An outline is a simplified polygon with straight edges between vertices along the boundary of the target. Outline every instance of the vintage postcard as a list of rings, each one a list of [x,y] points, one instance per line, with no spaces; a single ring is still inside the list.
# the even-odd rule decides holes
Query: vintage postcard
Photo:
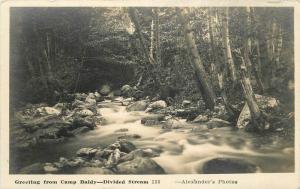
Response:
[[[72,1],[13,0],[1,1],[0,22],[0,69],[1,138],[0,189],[80,188],[96,189],[107,188],[135,188],[272,189],[296,189],[300,187],[299,160],[299,92],[299,59],[300,2],[283,0],[257,1],[129,1]]]

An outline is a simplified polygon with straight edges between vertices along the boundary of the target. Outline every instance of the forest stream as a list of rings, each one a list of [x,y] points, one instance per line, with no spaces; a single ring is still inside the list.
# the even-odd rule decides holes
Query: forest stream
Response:
[[[142,111],[126,111],[126,106],[122,106],[118,101],[106,100],[98,104],[102,116],[106,121],[105,125],[96,127],[95,129],[83,134],[70,138],[62,143],[50,147],[44,146],[38,146],[27,151],[18,156],[18,162],[22,162],[23,166],[29,165],[38,162],[52,162],[56,161],[61,157],[69,158],[76,155],[76,151],[82,148],[89,147],[95,148],[99,147],[103,148],[112,143],[121,137],[132,136],[136,137],[127,137],[137,148],[144,149],[152,149],[157,152],[159,152],[159,156],[151,158],[162,167],[167,174],[175,174],[202,173],[202,168],[204,163],[215,158],[236,158],[245,160],[252,163],[258,167],[257,172],[290,172],[294,170],[294,152],[293,143],[288,141],[283,138],[273,134],[267,136],[235,130],[231,127],[222,127],[200,131],[195,130],[195,123],[188,122],[184,119],[176,118],[185,126],[177,129],[165,129],[160,125],[145,126],[141,122],[142,117],[148,117],[155,116],[155,114]]]

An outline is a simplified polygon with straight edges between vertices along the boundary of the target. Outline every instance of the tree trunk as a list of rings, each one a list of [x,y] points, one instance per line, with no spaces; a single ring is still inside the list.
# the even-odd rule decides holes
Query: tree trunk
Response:
[[[275,65],[277,69],[280,65],[280,59],[282,47],[283,40],[282,37],[282,29],[280,25],[278,25],[276,35],[277,33],[276,42],[276,49],[275,53],[276,51],[275,58]]]
[[[250,79],[248,74],[246,65],[245,61],[243,57],[241,57],[241,64],[240,68],[241,72],[241,82],[243,89],[243,93],[250,111],[251,117],[251,128],[247,128],[250,130],[259,131],[263,131],[267,125],[265,117],[260,110],[255,97],[252,87]]]
[[[222,24],[222,33],[223,41],[225,48],[226,61],[228,65],[229,70],[232,82],[235,84],[237,82],[236,71],[236,70],[232,56],[230,41],[229,36],[228,19],[228,8],[225,9],[225,14],[223,15]]]
[[[180,21],[184,28],[184,32],[185,38],[186,43],[191,56],[192,63],[193,63],[201,91],[207,108],[212,109],[214,108],[216,99],[215,94],[211,85],[209,82],[208,77],[204,68],[203,64],[199,55],[197,47],[195,41],[193,32],[189,23],[186,21],[181,8],[177,8],[176,10]]]
[[[259,90],[260,94],[263,94],[264,92],[264,87],[261,77],[262,79],[261,68],[261,59],[260,46],[258,38],[256,41],[256,48],[257,58],[256,56],[257,60],[257,65],[254,65],[255,73],[254,71],[255,75],[255,76]]]
[[[45,48],[41,51],[43,51],[42,53],[47,64],[48,72],[47,72],[50,78],[52,79],[53,77],[52,69],[51,60],[51,53],[50,42],[51,44],[49,34],[50,33],[46,32],[44,47]]]
[[[209,32],[210,46],[210,52],[211,68],[211,73],[213,76],[212,75],[213,80],[216,80],[217,79],[215,71],[216,65],[215,67],[216,61],[215,54],[213,53],[217,52],[215,50],[215,46],[213,30],[212,21],[212,12],[211,8],[208,8],[208,28]]]
[[[244,37],[244,57],[247,68],[247,70],[250,78],[251,74],[251,70],[253,71],[259,92],[262,94],[264,90],[263,84],[262,83],[261,78],[258,72],[258,65],[260,64],[260,62],[256,65],[251,63],[250,54],[251,44],[251,35],[257,31],[253,31],[252,27],[253,28],[255,27],[253,23],[253,16],[251,16],[251,11],[250,7],[246,7],[246,16],[245,25],[246,31]],[[257,52],[257,54],[259,57],[260,58],[259,43],[258,39],[257,39],[255,43],[258,43],[258,44],[256,44]],[[259,61],[261,60],[259,59],[256,61]]]
[[[154,11],[154,22],[155,20],[154,27],[155,37],[156,41],[155,41],[156,57],[156,62],[159,64],[161,64],[161,53],[160,42],[160,38],[159,21],[158,8],[155,8]]]
[[[138,35],[142,48],[145,58],[149,61],[150,64],[154,64],[156,63],[154,59],[150,56],[150,54],[146,45],[146,41],[141,31],[141,28],[139,23],[138,18],[136,11],[136,9],[131,7],[129,9],[128,7],[129,15],[135,27],[138,34]]]
[[[153,17],[152,16],[151,27],[150,42],[150,50],[149,54],[150,52],[150,56],[153,60],[154,55],[153,57],[154,51],[154,39],[155,41],[154,34],[154,28],[155,22]]]

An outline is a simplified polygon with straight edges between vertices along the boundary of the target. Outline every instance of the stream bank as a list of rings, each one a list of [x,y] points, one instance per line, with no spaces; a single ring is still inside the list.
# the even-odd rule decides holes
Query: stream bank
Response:
[[[283,135],[286,130],[283,126],[274,128],[272,132],[262,134],[246,132],[242,129],[238,129],[232,122],[226,120],[226,113],[221,105],[213,112],[204,110],[187,100],[182,103],[182,108],[174,108],[163,100],[144,98],[137,100],[132,97],[113,96],[107,89],[98,92],[86,94],[74,94],[74,100],[70,103],[59,103],[52,107],[41,104],[25,108],[21,111],[16,112],[14,126],[11,132],[12,141],[11,146],[11,172],[27,174],[41,173],[60,174],[64,173],[77,174],[157,174],[228,173],[275,172],[292,172],[294,168],[294,153],[293,140]],[[122,142],[131,146],[130,150],[122,148]],[[264,104],[273,106],[275,102],[270,99]]]

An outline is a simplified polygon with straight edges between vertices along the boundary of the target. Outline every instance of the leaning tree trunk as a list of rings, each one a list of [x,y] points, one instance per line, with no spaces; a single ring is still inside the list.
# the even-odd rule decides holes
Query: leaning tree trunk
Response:
[[[236,70],[232,56],[230,41],[229,36],[228,18],[228,8],[225,8],[225,14],[223,15],[222,24],[222,33],[223,41],[225,49],[226,61],[228,65],[231,78],[232,82],[236,83],[237,79],[236,74]]]
[[[195,41],[193,32],[189,23],[186,21],[181,8],[177,8],[176,10],[180,21],[184,28],[184,32],[186,44],[187,44],[188,50],[191,56],[191,60],[195,69],[196,74],[199,82],[202,95],[206,104],[207,108],[212,109],[214,108],[216,99],[215,94],[211,85],[209,82],[208,77],[204,68],[203,64],[199,55],[197,47]]]
[[[267,126],[266,118],[259,108],[253,91],[249,75],[247,71],[245,60],[243,57],[239,57],[241,58],[240,72],[241,82],[243,89],[243,93],[250,111],[251,119],[251,127],[247,129],[249,130],[256,131],[264,131]]]
[[[150,64],[154,64],[157,62],[151,56],[149,51],[148,50],[146,43],[146,41],[142,33],[140,24],[138,20],[138,15],[137,17],[136,9],[131,7],[129,8],[128,9],[129,15],[135,27],[138,34],[138,35],[141,45],[144,55],[149,62]]]
[[[264,114],[260,110],[256,100],[255,95],[252,88],[251,79],[251,74],[250,70],[246,70],[252,68],[252,64],[249,56],[250,52],[250,43],[249,32],[250,28],[248,23],[249,19],[248,14],[245,21],[247,31],[244,33],[243,40],[243,57],[241,54],[240,50],[238,51],[238,55],[241,59],[240,69],[241,85],[242,83],[243,93],[250,111],[252,124],[250,128],[247,129],[254,130],[263,131],[267,126],[266,118]],[[249,8],[246,8],[246,13],[248,13]]]

